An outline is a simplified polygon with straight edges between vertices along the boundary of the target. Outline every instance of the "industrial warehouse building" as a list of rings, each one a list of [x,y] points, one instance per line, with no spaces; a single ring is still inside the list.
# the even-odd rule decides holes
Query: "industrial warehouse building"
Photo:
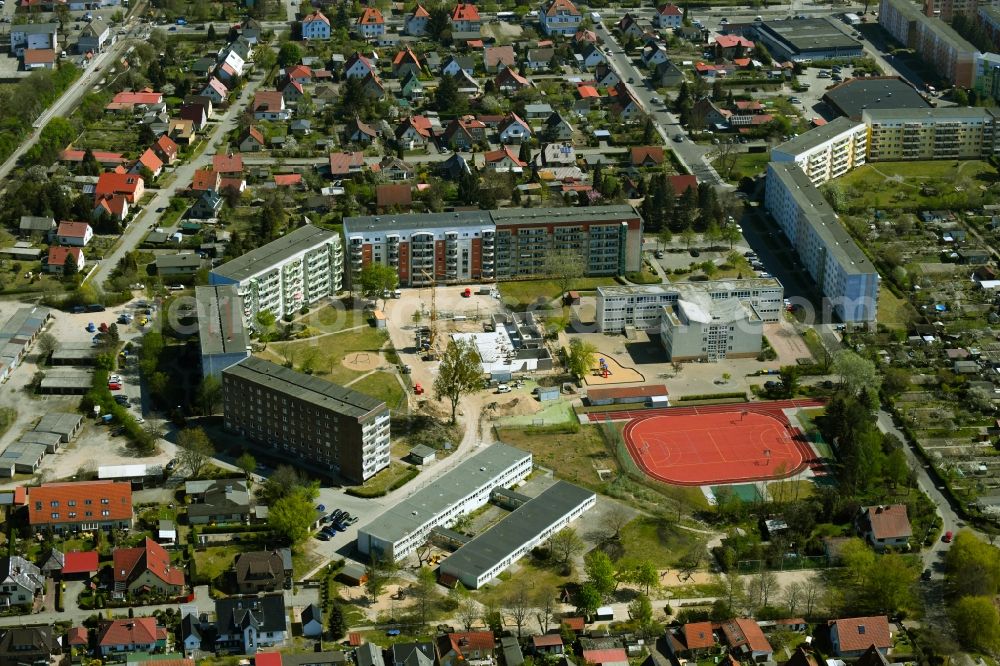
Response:
[[[351,389],[254,357],[250,357],[222,371],[222,392],[225,428],[264,447],[270,453],[300,465],[315,473],[340,476],[351,482],[361,483],[389,465],[390,414],[385,402]]]
[[[749,299],[763,322],[776,322],[780,320],[783,309],[784,290],[780,282],[773,278],[751,278],[647,285],[607,286],[597,287],[596,312],[598,331],[605,333],[620,333],[628,327],[654,332],[659,330],[664,307],[673,306],[683,297],[695,298],[694,294],[704,293],[714,300],[722,300],[732,298]]]
[[[595,493],[564,481],[558,481],[538,496],[521,505],[485,532],[477,536],[444,560],[439,568],[441,577],[449,576],[459,581],[468,589],[477,589],[495,577],[533,549],[595,505],[596,501]]]
[[[243,315],[243,299],[239,296],[237,285],[196,286],[196,299],[203,378],[213,374],[218,378],[224,369],[247,358],[250,353],[250,341]]]
[[[493,489],[509,487],[527,477],[532,468],[532,457],[530,453],[502,444],[493,444],[460,464],[444,475],[385,512],[358,532],[357,547],[361,554],[381,553],[398,561],[428,540],[432,529],[451,526],[458,518],[486,504],[490,499]]]
[[[826,18],[814,18],[793,20],[767,21],[756,25],[757,38],[764,42],[775,59],[780,62],[787,60],[795,62],[856,58],[863,56],[863,48],[861,43],[845,34],[833,22]]]
[[[584,261],[584,272],[590,276],[614,276],[641,269],[642,218],[631,205],[599,206],[551,208],[512,208],[500,210],[356,217],[344,217],[344,233],[348,247],[350,265],[349,278],[355,280],[363,267],[373,262],[396,268],[402,286],[422,286],[434,281],[468,282],[526,278],[545,274],[545,259],[554,251],[578,251]]]

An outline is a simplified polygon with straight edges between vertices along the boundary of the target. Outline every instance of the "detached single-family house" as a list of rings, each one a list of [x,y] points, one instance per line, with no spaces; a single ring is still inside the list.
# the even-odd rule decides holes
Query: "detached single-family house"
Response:
[[[191,503],[187,506],[189,522],[194,525],[201,524],[245,523],[249,521],[253,505],[245,482],[237,479],[219,479],[208,481],[190,481],[185,484],[185,491]]]
[[[291,111],[286,108],[284,99],[281,92],[276,91],[259,91],[255,93],[252,104],[251,109],[256,120],[288,120],[291,116]]]
[[[240,553],[236,556],[234,563],[236,586],[240,594],[256,594],[262,592],[272,592],[290,588],[292,580],[292,564],[291,553],[288,547],[269,551],[255,551]]]
[[[49,250],[46,263],[46,271],[50,273],[56,273],[61,274],[65,273],[68,257],[72,256],[76,266],[76,272],[83,270],[85,263],[85,257],[81,247],[67,247],[51,246]]]
[[[422,36],[426,34],[427,28],[427,23],[430,17],[429,13],[425,8],[418,4],[412,13],[407,16],[404,23],[404,33],[411,36]]]
[[[111,620],[103,624],[99,630],[97,641],[97,653],[105,657],[117,654],[126,654],[138,652],[150,652],[166,647],[167,632],[165,628],[157,624],[156,617],[137,617]]]
[[[90,225],[84,222],[68,221],[64,221],[59,223],[56,233],[56,242],[60,245],[68,246],[85,247],[93,237],[93,231]]]
[[[853,659],[861,657],[873,646],[883,655],[888,655],[892,646],[892,637],[887,616],[878,616],[847,618],[829,621],[830,639],[834,654],[839,657],[846,659]]]
[[[142,546],[131,548],[118,548],[113,551],[113,575],[114,583],[113,596],[118,599],[140,597],[152,594],[157,596],[176,597],[182,593],[185,583],[184,572],[171,564],[170,556],[160,544],[147,537]]]
[[[453,33],[479,32],[481,29],[482,22],[477,8],[475,4],[457,3],[450,16],[450,24]]]
[[[130,173],[142,173],[143,169],[147,169],[154,180],[162,172],[163,166],[163,162],[152,148],[147,148],[136,161],[130,170]]]
[[[179,151],[178,145],[168,136],[164,134],[154,143],[153,148],[163,163],[170,165],[174,163],[177,159]]]
[[[469,631],[458,633],[450,633],[439,637],[437,646],[439,666],[457,666],[465,664],[472,666],[492,666],[495,662],[496,639],[491,631]]]
[[[444,62],[440,72],[444,76],[454,76],[463,71],[471,77],[474,73],[474,61],[471,57],[463,56],[449,56]]]
[[[123,195],[131,205],[141,199],[145,191],[143,177],[134,174],[111,172],[100,173],[95,190],[95,200],[112,195]]]
[[[258,127],[250,125],[240,138],[238,142],[240,152],[257,152],[263,149],[265,146],[264,136]]]
[[[361,15],[358,19],[356,25],[357,32],[365,39],[373,39],[385,34],[385,20],[380,10],[374,7],[366,7]]]
[[[516,92],[532,86],[531,82],[512,68],[503,68],[497,75],[494,80],[494,85],[499,92],[504,93]]]
[[[331,22],[320,10],[316,10],[302,19],[302,39],[307,41],[310,40],[329,40],[331,33]]]
[[[0,666],[45,665],[53,662],[53,657],[62,654],[63,650],[59,637],[50,625],[34,625],[30,626],[14,626],[7,628],[0,640]],[[67,643],[66,648],[73,647]]]
[[[654,24],[659,28],[676,28],[681,26],[683,21],[683,12],[680,8],[673,4],[664,4],[657,9],[656,17],[654,19]]]
[[[280,592],[262,595],[250,595],[234,596],[215,600],[217,647],[236,650],[243,654],[254,655],[259,648],[272,646],[285,642],[287,635],[287,623],[283,593]]]
[[[722,622],[720,627],[724,641],[731,653],[748,657],[755,662],[769,661],[773,659],[773,650],[760,627],[755,620],[747,618],[739,618]]]
[[[487,72],[494,73],[498,72],[503,67],[515,67],[516,63],[516,55],[512,46],[511,45],[499,46],[485,47],[483,53],[484,67]]]
[[[863,538],[877,550],[882,550],[887,547],[900,548],[907,548],[912,534],[912,530],[908,517],[906,505],[900,504],[862,507],[857,520],[858,529]]]
[[[586,47],[581,55],[582,57],[584,68],[588,70],[594,69],[597,65],[608,62],[606,56],[602,49],[592,43]]]
[[[321,608],[317,604],[313,603],[305,607],[300,614],[300,620],[303,636],[311,638],[322,636],[324,629],[324,620]]]
[[[349,57],[344,66],[344,74],[345,78],[364,78],[370,74],[374,73],[376,70],[375,66],[369,58],[357,52],[356,52]]]
[[[0,558],[0,600],[0,607],[22,606],[31,607],[34,603],[36,597],[45,593],[46,580],[40,569],[34,564],[17,555]]]
[[[526,167],[527,163],[519,159],[517,153],[508,145],[504,145],[501,149],[494,151],[489,151],[484,154],[486,170],[500,172],[519,171]]]
[[[515,113],[512,113],[503,120],[498,127],[498,135],[501,143],[519,143],[530,138],[532,133],[529,125]]]
[[[211,99],[213,103],[220,104],[228,98],[229,91],[225,84],[217,78],[213,76],[201,90],[199,94]]]
[[[547,141],[559,141],[564,142],[572,140],[574,132],[572,125],[567,121],[557,112],[553,112],[546,119],[543,126],[542,134]]]
[[[550,0],[539,10],[539,21],[542,31],[547,35],[559,34],[568,36],[575,34],[582,24],[582,15],[578,8],[569,0]]]
[[[109,26],[104,21],[99,18],[95,18],[84,26],[80,32],[77,45],[78,53],[83,54],[90,52],[96,54],[101,52],[106,44],[110,45],[114,43],[114,39]]]

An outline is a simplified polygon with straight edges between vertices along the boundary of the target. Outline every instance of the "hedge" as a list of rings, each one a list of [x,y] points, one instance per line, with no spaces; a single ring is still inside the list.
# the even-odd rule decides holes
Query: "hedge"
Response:
[[[698,394],[683,396],[676,399],[680,402],[712,400],[719,399],[719,400],[726,399],[739,398],[744,400],[748,399],[745,392],[723,392],[725,393],[705,394]]]

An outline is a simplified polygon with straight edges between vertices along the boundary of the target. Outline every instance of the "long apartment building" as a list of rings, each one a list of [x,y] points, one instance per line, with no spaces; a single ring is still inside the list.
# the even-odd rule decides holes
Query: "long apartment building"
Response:
[[[236,285],[218,285],[214,286],[199,286],[195,289],[202,371],[204,377],[212,375],[218,379],[224,369],[247,358],[251,349],[250,338],[245,324],[243,310],[243,301],[238,292]]]
[[[390,412],[383,401],[314,376],[304,374],[258,358],[252,357],[222,370],[222,391],[225,428],[259,445],[275,457],[284,458],[312,473],[330,476],[337,475],[351,482],[361,483],[389,465],[390,443]]]
[[[840,117],[826,124],[803,133],[771,150],[771,160],[779,162],[793,162],[799,166],[816,186],[843,175],[865,163],[868,150],[868,129],[864,123],[853,121],[845,117]]]
[[[435,282],[490,281],[544,276],[547,256],[561,251],[578,253],[582,257],[586,274],[591,276],[618,275],[641,269],[642,218],[633,207],[626,205],[604,206],[555,208],[519,208],[485,211],[354,217],[344,218],[344,232],[349,252],[350,278],[355,279],[365,265],[376,263],[394,267],[398,272],[401,286],[420,286]]]
[[[451,470],[391,508],[358,531],[357,546],[360,553],[369,555],[377,553],[399,561],[429,539],[433,528],[447,528],[461,517],[485,505],[496,488],[508,488],[527,477],[532,469],[531,453],[502,444],[493,444],[464,461]]]
[[[917,52],[924,61],[934,66],[936,72],[954,85],[967,88],[973,87],[976,57],[979,53],[978,49],[960,35],[942,19],[922,13],[920,7],[911,0],[880,0],[879,24],[898,41]],[[968,16],[975,17],[974,10]]]
[[[1000,137],[1000,116],[993,109],[964,107],[947,107],[931,109],[870,109],[862,112],[862,121],[869,127],[869,161],[881,161],[988,158],[996,154]]]
[[[692,300],[698,298],[695,294],[704,294],[713,301],[736,299],[749,301],[763,322],[778,322],[782,316],[784,295],[783,286],[776,278],[752,278],[739,280],[720,280],[685,283],[671,283],[656,285],[603,286],[597,288],[596,319],[599,330],[605,333],[619,333],[629,326],[652,333],[660,328],[663,309],[672,307],[682,300]]]
[[[874,266],[849,235],[836,214],[810,179],[794,162],[771,162],[768,166],[766,185],[765,206],[795,249],[804,267],[829,301],[834,313],[845,322],[875,321],[880,277]]]
[[[236,285],[238,293],[243,300],[243,313],[247,326],[254,327],[257,313],[265,311],[281,317],[295,313],[300,309],[325,297],[334,295],[342,289],[343,269],[343,250],[339,233],[307,224],[276,240],[213,269],[208,279],[211,285]]]

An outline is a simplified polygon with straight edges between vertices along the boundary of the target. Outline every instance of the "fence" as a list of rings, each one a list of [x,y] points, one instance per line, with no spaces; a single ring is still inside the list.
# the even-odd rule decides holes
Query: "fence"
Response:
[[[786,555],[777,566],[768,566],[768,561],[759,559],[738,561],[736,567],[737,573],[744,574],[758,573],[763,570],[780,571],[786,571],[829,568],[833,566],[826,555],[810,556],[790,556]]]

